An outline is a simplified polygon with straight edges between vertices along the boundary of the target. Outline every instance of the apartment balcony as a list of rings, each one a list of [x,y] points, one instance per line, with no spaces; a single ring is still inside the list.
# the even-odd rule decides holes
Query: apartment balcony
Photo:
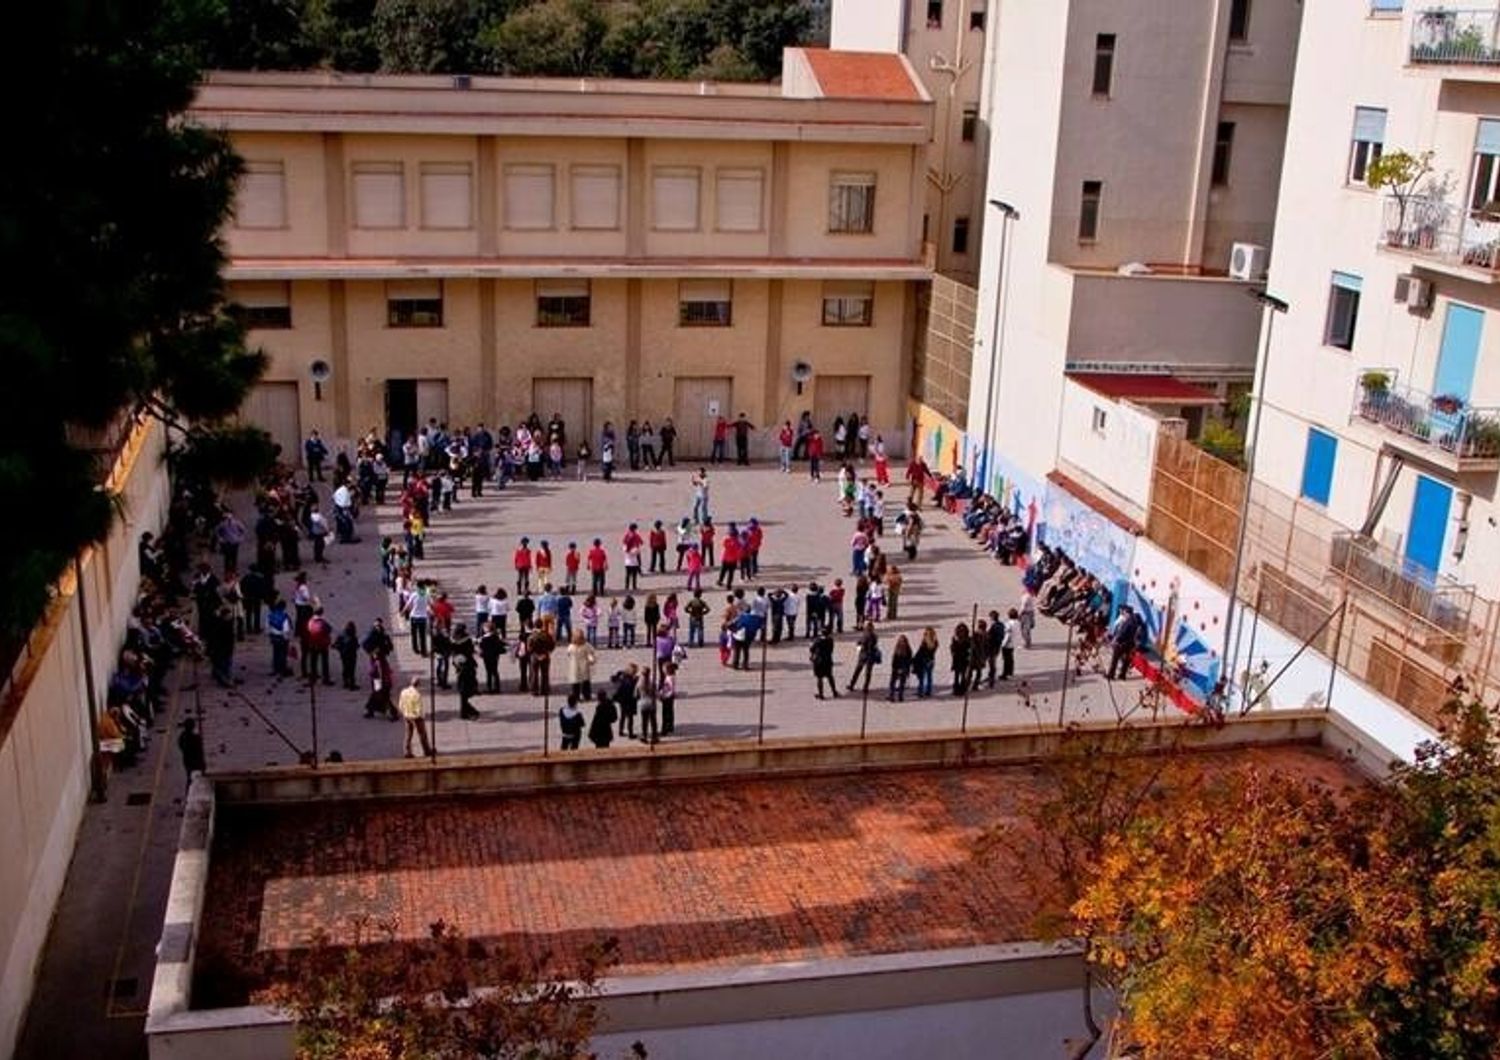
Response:
[[[1432,196],[1409,196],[1404,204],[1393,195],[1385,199],[1379,247],[1386,251],[1413,258],[1423,267],[1482,282],[1500,282],[1500,213],[1469,210]]]
[[[1412,15],[1408,62],[1410,66],[1430,70],[1446,79],[1500,81],[1500,12],[1493,8],[1461,9],[1436,7],[1417,11]]]
[[[1433,395],[1398,383],[1394,369],[1365,369],[1355,389],[1352,422],[1369,425],[1382,442],[1410,456],[1458,474],[1500,471],[1500,408],[1472,407],[1452,395]]]

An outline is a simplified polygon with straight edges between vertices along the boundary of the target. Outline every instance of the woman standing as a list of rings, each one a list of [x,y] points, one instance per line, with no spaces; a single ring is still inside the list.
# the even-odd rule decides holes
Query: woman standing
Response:
[[[580,701],[588,699],[592,694],[592,670],[598,658],[593,647],[588,642],[582,629],[574,631],[566,651],[569,684],[572,698]]]
[[[614,727],[618,717],[616,707],[607,693],[602,690],[598,692],[594,713],[588,729],[588,737],[595,748],[608,748],[612,742],[614,734]]]
[[[873,447],[874,467],[877,484],[882,487],[890,486],[889,467],[889,459],[884,445],[882,436],[876,435]]]
[[[917,680],[917,698],[922,699],[928,698],[932,693],[936,656],[938,648],[938,639],[936,631],[933,627],[925,627],[919,643],[913,654],[912,671]]]
[[[914,652],[906,636],[902,635],[897,638],[892,651],[890,684],[887,697],[888,701],[904,701],[907,682],[913,667]]]
[[[969,627],[961,621],[955,628],[950,644],[950,657],[953,676],[953,695],[963,696],[967,691],[973,655]]]
[[[834,641],[830,630],[826,626],[821,629],[811,644],[809,652],[817,687],[816,698],[824,700],[823,684],[827,682],[832,698],[837,699],[839,695],[833,670],[834,664]]]
[[[661,713],[661,736],[671,735],[675,729],[675,704],[677,693],[676,676],[678,668],[675,662],[668,662],[664,667],[658,690]]]
[[[648,642],[655,642],[661,621],[661,607],[655,592],[647,594],[642,609],[642,617],[645,627]]]

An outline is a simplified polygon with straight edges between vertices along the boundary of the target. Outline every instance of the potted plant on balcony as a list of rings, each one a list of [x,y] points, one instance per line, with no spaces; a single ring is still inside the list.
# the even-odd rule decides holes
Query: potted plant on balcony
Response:
[[[1378,418],[1378,414],[1385,404],[1388,397],[1391,383],[1390,373],[1379,370],[1368,370],[1360,376],[1359,383],[1362,393],[1360,404],[1360,412],[1368,418]]]
[[[1407,216],[1410,205],[1417,196],[1418,186],[1432,171],[1432,150],[1414,154],[1399,148],[1369,163],[1366,169],[1366,184],[1373,189],[1387,189],[1397,204],[1397,224],[1386,232],[1388,245],[1402,246],[1407,236]]]
[[[1454,415],[1461,411],[1464,405],[1464,400],[1456,395],[1444,394],[1433,397],[1431,402],[1433,410],[1445,415]]]
[[[1460,455],[1470,458],[1489,458],[1500,457],[1500,417],[1472,415],[1466,425],[1463,449]]]

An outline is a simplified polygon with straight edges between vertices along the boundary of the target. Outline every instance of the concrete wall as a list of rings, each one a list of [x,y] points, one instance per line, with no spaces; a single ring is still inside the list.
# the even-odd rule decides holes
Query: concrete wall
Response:
[[[1232,280],[1206,277],[1124,276],[1111,272],[1075,272],[1067,337],[1067,360],[1162,365],[1169,371],[1189,368],[1193,374],[1218,373],[1248,379],[1253,373],[1262,309],[1248,295],[1251,285]]]
[[[0,836],[0,951],[5,989],[0,992],[0,1055],[9,1055],[28,1004],[37,967],[67,870],[90,786],[89,704],[77,584],[70,570],[59,580],[57,597],[7,680],[0,710]],[[107,682],[133,606],[139,577],[135,543],[142,532],[160,530],[170,498],[170,487],[161,461],[165,450],[165,429],[153,420],[138,426],[108,486],[121,494],[125,512],[105,542],[82,553],[83,598],[90,635],[96,710],[102,710]]]
[[[833,0],[830,45],[835,50],[854,51],[899,52],[903,50],[906,29],[905,10],[911,0]]]
[[[1063,387],[1058,466],[1093,491],[1115,502],[1125,513],[1143,525],[1150,497],[1159,419],[1146,410],[1113,400],[1069,380]],[[1095,410],[1105,415],[1103,428],[1095,428]]]

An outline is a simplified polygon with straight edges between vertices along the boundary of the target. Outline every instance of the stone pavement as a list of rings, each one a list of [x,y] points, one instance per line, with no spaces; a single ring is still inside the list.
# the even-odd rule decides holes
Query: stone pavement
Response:
[[[599,536],[610,551],[609,589],[624,584],[619,540],[630,520],[644,532],[658,518],[669,528],[691,508],[690,466],[622,475],[613,482],[515,484],[476,500],[463,495],[453,512],[436,516],[417,575],[436,579],[456,605],[458,620],[467,621],[476,585],[515,587],[510,555],[521,535],[551,542],[560,585],[562,552],[572,540],[584,551]],[[756,516],[767,530],[759,585],[823,583],[842,575],[853,599],[847,543],[854,526],[837,509],[835,482],[810,483],[804,471],[785,476],[765,465],[744,469],[725,464],[711,469],[713,515],[718,526]],[[980,554],[955,518],[927,507],[927,531],[916,563],[907,564],[892,533],[883,542],[906,576],[898,621],[882,623],[880,643],[888,660],[896,632],[914,635],[930,623],[940,634],[938,690],[950,681],[946,645],[955,622],[1013,605],[1020,596],[1019,573]],[[287,763],[312,746],[312,701],[304,681],[272,679],[264,637],[251,637],[236,656],[236,672],[244,683],[231,694],[203,682],[202,712],[211,770]],[[1066,628],[1041,617],[1032,650],[1017,649],[1017,679],[1009,689],[977,692],[969,701],[968,725],[1056,724],[1061,706],[1068,719],[1108,717],[1134,701],[1141,682],[1108,684],[1095,674],[1070,679],[1062,704]],[[396,677],[429,668],[398,630],[391,597],[379,583],[377,556],[380,533],[399,534],[399,512],[392,503],[360,517],[360,544],[329,547],[329,565],[309,569],[312,583],[336,628],[353,618],[364,632],[379,614],[397,639]],[[713,643],[692,653],[679,674],[677,740],[755,737],[759,725],[761,651],[756,648],[750,673],[722,668]],[[816,701],[805,641],[770,646],[765,653],[765,736],[770,737],[860,733],[861,700],[849,695],[837,701]],[[456,693],[438,692],[436,738],[439,753],[541,749],[544,725],[541,699],[516,693],[516,668],[503,658],[501,695],[478,697],[479,720],[460,721]],[[319,755],[338,750],[346,760],[400,756],[402,726],[361,716],[366,693],[316,688]],[[868,732],[959,728],[964,702],[946,693],[926,701],[889,704],[883,698],[889,667],[878,666],[865,722]],[[601,650],[595,677],[606,677],[632,659],[646,666],[650,650],[643,644],[633,652]],[[684,591],[684,575],[643,575],[638,606],[647,592]],[[837,672],[844,683],[853,669],[852,634],[840,638]],[[709,588],[708,636],[712,639],[725,594]],[[888,510],[894,513],[906,492],[899,483],[888,492]],[[562,685],[563,660],[553,659],[553,689]],[[552,747],[559,696],[550,701]],[[289,594],[291,578],[281,574],[277,587]]]

